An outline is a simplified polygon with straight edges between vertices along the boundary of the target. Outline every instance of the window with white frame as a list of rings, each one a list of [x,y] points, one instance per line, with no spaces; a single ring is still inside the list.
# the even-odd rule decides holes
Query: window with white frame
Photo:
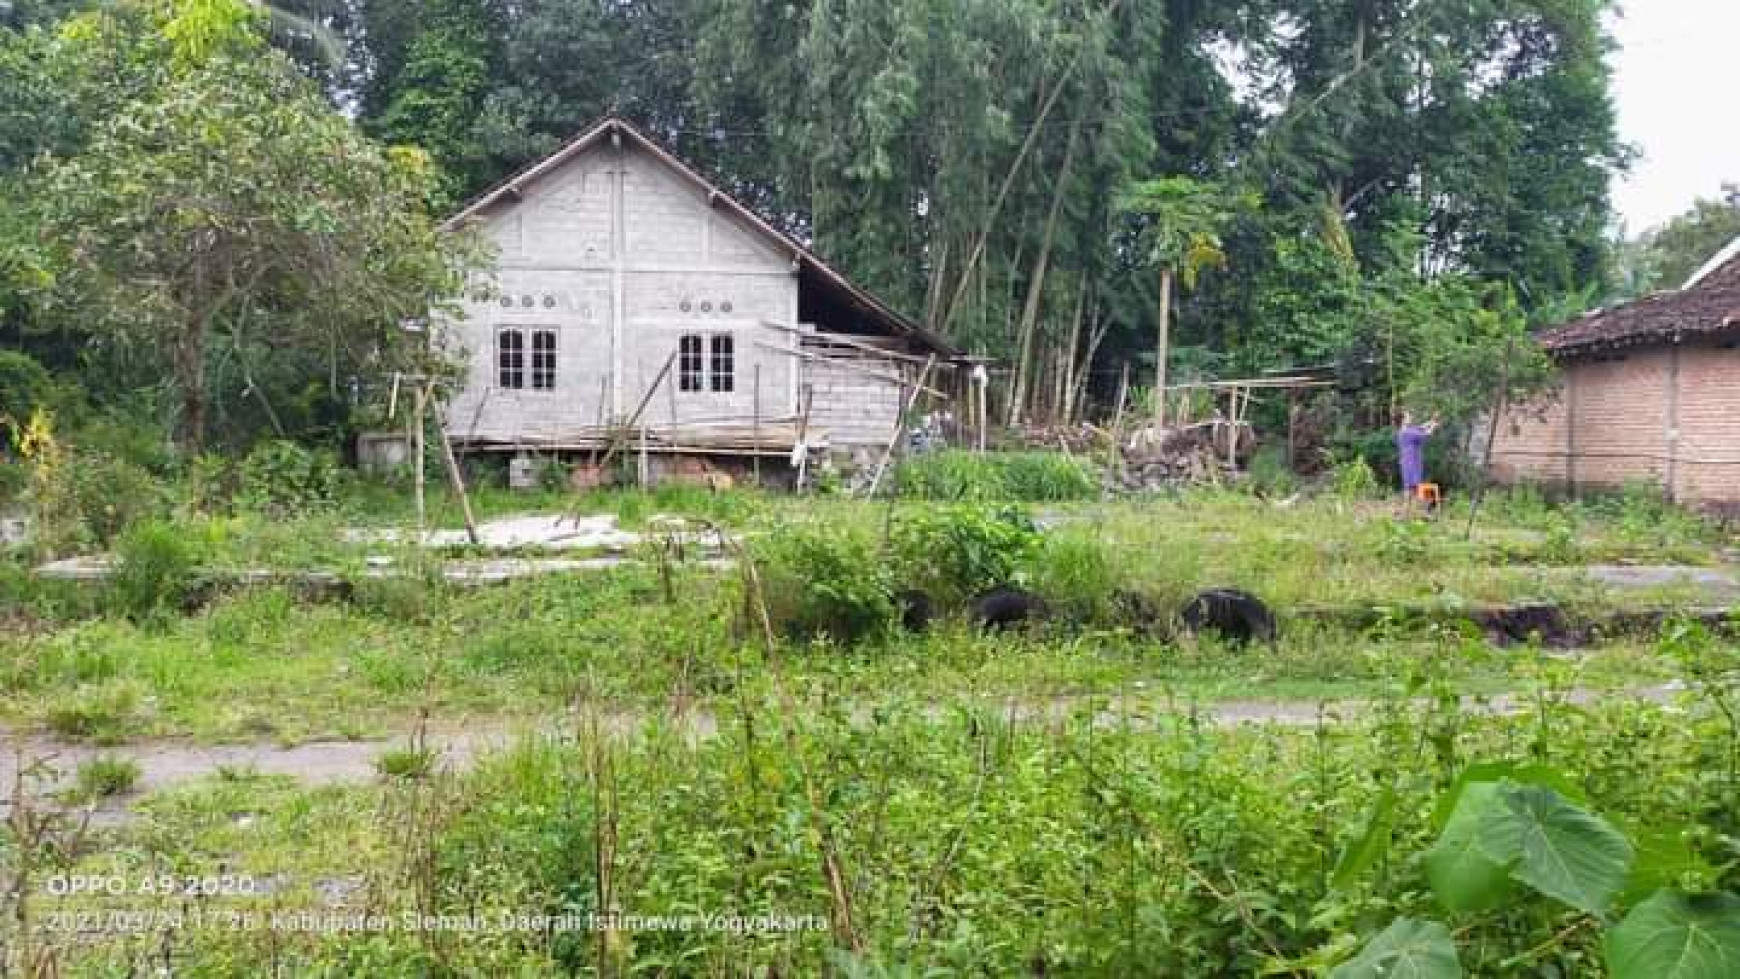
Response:
[[[716,334],[711,337],[711,343],[709,371],[710,391],[725,393],[734,391],[735,368],[734,347],[734,338],[729,334]]]
[[[531,387],[536,390],[554,390],[556,383],[556,367],[557,335],[554,330],[540,329],[531,332]]]
[[[505,389],[521,389],[525,386],[524,353],[525,336],[523,331],[518,329],[499,329],[496,335],[498,378],[498,386]]]
[[[700,334],[686,334],[679,339],[678,364],[678,389],[683,392],[699,392],[703,390],[704,373],[703,338]]]

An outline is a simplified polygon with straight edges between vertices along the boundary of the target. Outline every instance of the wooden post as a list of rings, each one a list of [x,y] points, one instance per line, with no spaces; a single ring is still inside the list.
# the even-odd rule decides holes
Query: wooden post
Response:
[[[1169,337],[1173,270],[1168,267],[1161,268],[1155,396],[1156,401],[1155,427],[1163,430],[1166,422],[1167,364],[1169,352]]]
[[[806,383],[802,385],[801,406],[797,441],[801,447],[796,480],[795,490],[800,493],[804,490],[807,473],[809,454],[807,439],[807,432],[813,399],[813,385]]]
[[[897,415],[894,432],[883,453],[874,474],[866,496],[873,497],[879,486],[880,481],[889,462],[905,431],[908,417],[925,385],[936,359],[933,353],[927,360],[915,384],[911,386],[910,391]]]
[[[759,489],[761,485],[761,452],[762,448],[761,429],[761,365],[757,362],[752,369],[752,443],[753,447],[752,458],[752,471],[754,484]]]
[[[1129,385],[1129,363],[1125,362],[1122,368],[1113,418],[1110,431],[1110,448],[1111,456],[1109,468],[1115,482],[1122,480],[1123,460],[1121,444],[1122,435],[1121,431]]]
[[[1288,395],[1287,464],[1289,473],[1297,473],[1297,428],[1299,408],[1298,403],[1297,390],[1289,388]]]
[[[640,424],[639,455],[638,473],[640,488],[644,491],[649,488],[650,472],[650,465],[648,439],[648,425],[643,419]]]
[[[974,383],[977,389],[976,395],[978,407],[978,430],[977,451],[982,455],[987,451],[988,429],[988,398],[989,372],[982,365],[975,368]],[[981,378],[979,371],[984,371]]]
[[[669,372],[677,356],[677,352],[673,351],[664,364],[652,383],[645,392],[635,411],[624,424],[624,442],[639,421],[659,386]],[[617,449],[617,443],[614,438],[610,447],[598,465],[601,469],[611,461]]]
[[[437,405],[435,415],[437,432],[443,451],[443,456],[451,486],[460,503],[468,539],[475,546],[480,544],[480,538],[464,481],[456,460],[446,428],[441,407]]]
[[[415,393],[412,417],[410,422],[414,461],[414,494],[419,546],[427,529],[426,516],[425,467],[426,458],[425,429],[425,411],[428,392],[426,381],[419,380]]]

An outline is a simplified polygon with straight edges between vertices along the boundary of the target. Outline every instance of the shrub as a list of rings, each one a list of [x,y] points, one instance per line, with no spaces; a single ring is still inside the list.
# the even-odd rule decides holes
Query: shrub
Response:
[[[35,470],[34,503],[37,516],[37,538],[42,549],[57,555],[112,546],[123,531],[137,523],[169,513],[169,498],[162,481],[143,468],[113,455],[99,452],[81,452]]]
[[[46,370],[32,358],[20,352],[0,349],[0,438],[10,435],[12,427],[24,424],[38,408],[48,400],[51,388],[51,381]]]
[[[133,527],[118,541],[116,561],[109,584],[112,608],[137,622],[152,621],[167,610],[182,605],[193,587],[197,555],[180,528],[162,521],[149,521]]]
[[[789,529],[755,542],[753,554],[770,620],[782,633],[799,638],[825,636],[848,642],[886,631],[896,621],[891,582],[871,540],[863,532],[835,527],[812,526]]]
[[[132,790],[142,775],[141,765],[131,759],[109,755],[99,755],[80,764],[77,768],[73,793],[75,799],[86,801],[112,797]]]
[[[1083,527],[1054,532],[1032,551],[1027,574],[1032,588],[1057,610],[1077,622],[1089,622],[1103,619],[1110,609],[1113,594],[1119,586],[1119,578],[1113,562],[1096,529]]]
[[[1046,502],[1084,499],[1096,495],[1099,489],[1091,472],[1081,464],[1061,454],[1040,452],[977,454],[961,451],[946,451],[917,456],[902,462],[895,472],[894,483],[897,494],[922,499],[969,501],[1021,501]]]
[[[241,499],[248,508],[276,514],[298,513],[330,505],[337,494],[340,468],[332,454],[325,450],[312,450],[289,441],[274,440],[258,444],[243,460],[240,471]]]
[[[0,459],[0,505],[11,503],[23,495],[30,482],[30,470],[25,464]]]
[[[1288,465],[1284,447],[1264,446],[1254,453],[1248,466],[1249,486],[1256,492],[1267,496],[1282,497],[1292,494],[1297,488],[1295,477]]]
[[[990,588],[1010,583],[1039,540],[1038,530],[1020,508],[961,504],[943,507],[928,507],[902,514],[893,526],[892,545],[901,586],[920,588],[946,604],[955,603]]]
[[[187,468],[186,477],[186,492],[188,504],[198,512],[214,512],[225,509],[237,492],[235,467],[225,457],[211,453],[202,453],[192,459]]]
[[[1363,456],[1355,456],[1336,465],[1332,475],[1334,491],[1337,497],[1347,501],[1370,499],[1380,495],[1379,481],[1375,472]]]

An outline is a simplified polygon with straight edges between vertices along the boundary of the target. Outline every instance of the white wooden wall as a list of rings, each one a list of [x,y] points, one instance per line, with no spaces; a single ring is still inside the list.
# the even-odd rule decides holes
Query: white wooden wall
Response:
[[[768,327],[765,322],[790,325],[797,319],[797,275],[789,251],[709,202],[705,194],[652,156],[625,144],[624,148],[593,147],[526,187],[519,202],[502,201],[486,217],[481,228],[498,246],[498,298],[468,304],[464,319],[443,325],[443,342],[462,351],[470,364],[465,388],[450,403],[449,430],[460,443],[557,444],[581,440],[587,429],[631,415],[683,334],[731,334],[735,343],[735,391],[728,393],[676,391],[676,368],[651,398],[645,419],[655,425],[723,418],[750,419],[756,404],[754,382],[759,368],[761,414],[768,419],[795,415],[800,361],[780,351],[795,349],[796,334]],[[495,338],[502,327],[525,327],[526,388],[510,391],[499,386]],[[530,331],[544,328],[557,332],[557,375],[553,390],[532,390]]]

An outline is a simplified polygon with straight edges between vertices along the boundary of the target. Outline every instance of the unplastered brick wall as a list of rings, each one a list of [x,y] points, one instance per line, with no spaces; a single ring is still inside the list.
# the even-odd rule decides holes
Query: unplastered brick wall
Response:
[[[812,390],[811,425],[827,433],[832,448],[885,445],[892,435],[901,409],[902,387],[893,381],[869,375],[863,370],[892,375],[898,369],[880,358],[864,357],[860,366],[856,359],[837,364],[828,360],[807,360],[804,365],[804,381]]]
[[[1615,488],[1642,481],[1657,484],[1685,502],[1724,505],[1740,503],[1740,352],[1713,342],[1637,348],[1609,356],[1573,359],[1563,363],[1561,388],[1545,399],[1511,412],[1501,422],[1493,453],[1494,475],[1505,481],[1568,485],[1574,488]]]

